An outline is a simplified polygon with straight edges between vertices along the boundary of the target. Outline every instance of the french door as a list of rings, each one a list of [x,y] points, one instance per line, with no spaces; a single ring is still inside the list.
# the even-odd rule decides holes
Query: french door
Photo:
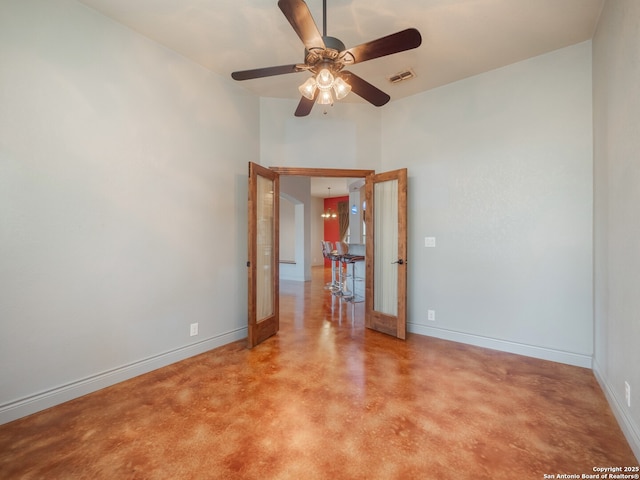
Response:
[[[403,169],[379,174],[369,170],[354,170],[278,167],[265,168],[250,161],[249,166],[248,216],[248,347],[252,348],[276,333],[279,328],[279,175],[319,177],[365,177],[366,207],[365,217],[367,233],[366,248],[365,323],[367,327],[402,339],[406,338],[406,277],[407,227],[406,208],[407,170]]]
[[[403,339],[406,338],[407,237],[407,169],[402,169],[368,176],[365,185],[366,211],[365,218],[367,233],[365,262],[366,266],[365,295],[365,323],[366,327]]]
[[[252,348],[277,332],[279,327],[279,174],[254,163],[249,162],[248,216],[248,347]]]

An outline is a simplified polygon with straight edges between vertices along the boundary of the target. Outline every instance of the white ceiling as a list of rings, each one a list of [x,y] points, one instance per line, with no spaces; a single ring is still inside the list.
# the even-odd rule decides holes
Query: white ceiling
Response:
[[[354,65],[348,69],[389,94],[393,100],[420,92],[586,40],[592,37],[604,0],[402,0],[327,0],[327,34],[340,39],[349,48],[410,27],[416,27],[422,34],[422,45],[416,49]],[[274,0],[80,0],[81,2],[213,71],[229,78],[232,71],[303,62],[304,47]],[[310,74],[303,72],[240,82],[243,87],[260,96],[299,99],[297,88]],[[320,32],[322,32],[322,0],[306,0]],[[392,85],[387,78],[407,68],[414,69],[417,78]],[[353,94],[344,100],[363,101]]]
[[[402,0],[327,0],[327,35],[339,38],[349,48],[410,27],[418,28],[422,36],[422,45],[416,49],[350,66],[350,70],[389,94],[391,101],[590,39],[593,34],[604,0]],[[232,71],[303,62],[304,47],[274,0],[79,0],[84,4],[219,74],[229,78]],[[310,74],[302,72],[239,82],[241,86],[259,96],[300,99],[297,88]],[[330,186],[332,195],[346,195],[352,179],[312,178],[312,196],[326,197]],[[322,0],[306,0],[320,33],[323,29]],[[396,84],[389,83],[388,77],[409,68],[415,72],[416,78]],[[358,96],[351,94],[344,101],[364,102]]]

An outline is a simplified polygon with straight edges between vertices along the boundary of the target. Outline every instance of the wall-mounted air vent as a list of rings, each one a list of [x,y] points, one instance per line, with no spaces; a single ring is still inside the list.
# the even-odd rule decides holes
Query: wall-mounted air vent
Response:
[[[393,83],[397,83],[408,80],[415,77],[415,72],[411,69],[409,68],[405,70],[388,77],[390,82]]]

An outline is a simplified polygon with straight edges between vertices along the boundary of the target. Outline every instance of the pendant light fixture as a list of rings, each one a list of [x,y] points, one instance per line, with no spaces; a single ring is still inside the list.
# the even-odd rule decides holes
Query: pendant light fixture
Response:
[[[331,218],[337,218],[337,213],[331,210],[331,208],[326,209],[321,215],[325,220]],[[330,187],[328,187],[328,195],[327,199],[331,198],[330,191]]]

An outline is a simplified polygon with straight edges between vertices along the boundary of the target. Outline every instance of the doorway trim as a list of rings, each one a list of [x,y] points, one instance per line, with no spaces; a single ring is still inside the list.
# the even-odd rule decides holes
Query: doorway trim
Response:
[[[334,177],[357,178],[365,178],[369,175],[375,173],[375,170],[345,169],[323,168],[310,168],[288,167],[267,167],[280,175],[297,176],[320,177]]]
[[[367,246],[366,274],[367,278],[365,295],[365,327],[403,339],[406,338],[406,195],[406,168],[398,170],[376,174],[374,170],[324,168],[272,167],[265,168],[250,162],[249,203],[249,236],[256,231],[251,222],[255,219],[255,208],[251,208],[252,200],[256,198],[256,183],[251,181],[259,169],[262,176],[268,177],[275,176],[273,195],[279,197],[279,179],[281,175],[290,176],[350,178],[365,178],[366,200],[375,214],[374,201],[377,197],[374,193],[373,184],[398,181],[397,223],[399,239],[397,255],[398,259],[390,262],[402,267],[398,273],[398,308],[396,314],[380,315],[372,307],[374,265],[379,261],[374,259],[379,254],[372,251],[371,244]],[[277,333],[279,325],[279,316],[276,310],[275,319],[275,329],[252,343],[250,334],[249,348],[253,347],[269,336]],[[368,216],[367,221],[367,231],[375,232],[373,216]],[[249,276],[250,286],[249,305],[255,305],[255,291],[251,295],[251,270]],[[257,320],[250,314],[249,321],[249,329],[257,327]],[[279,272],[274,271],[275,279],[272,284],[279,290]],[[279,236],[278,219],[278,212],[274,212],[275,220],[275,231]],[[255,261],[250,249],[248,267],[254,265]],[[394,321],[394,329],[388,328],[389,319]],[[275,292],[275,297],[277,302],[279,292]]]

